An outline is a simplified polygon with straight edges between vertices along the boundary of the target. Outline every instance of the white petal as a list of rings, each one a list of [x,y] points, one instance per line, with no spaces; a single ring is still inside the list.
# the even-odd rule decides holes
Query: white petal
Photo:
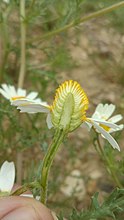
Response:
[[[100,113],[101,116],[103,113],[103,104],[101,103],[99,104],[98,104],[95,111],[93,115],[96,113]]]
[[[97,119],[102,118],[108,119],[113,113],[115,109],[115,105],[111,104],[104,104],[104,106],[101,102],[96,108],[96,109],[93,115],[92,114],[92,118],[99,118]]]
[[[48,128],[51,129],[53,126],[51,119],[51,117],[50,113],[48,113],[46,121],[47,123]]]
[[[40,105],[46,108],[49,108],[49,104],[48,106],[47,102],[42,102],[41,99],[38,98],[34,100],[26,99],[28,98],[24,98],[18,99],[18,98],[15,100],[11,100],[11,105],[16,106],[30,106],[32,104],[36,105]]]
[[[6,99],[10,99],[11,97],[11,92],[9,86],[10,85],[4,84],[1,85],[2,88],[0,88],[0,92]]]
[[[3,192],[10,192],[14,184],[15,178],[15,167],[13,162],[11,162],[5,161],[2,166],[0,170],[0,190]]]
[[[10,94],[5,91],[4,90],[0,88],[0,94],[2,94],[6,99],[10,99],[11,98]]]
[[[119,125],[117,125],[111,122],[102,120],[103,119],[99,119],[89,118],[91,120],[99,123],[107,126],[111,128],[118,129],[119,127]]]
[[[112,146],[113,148],[119,150],[120,152],[120,147],[119,146],[113,137],[105,130],[96,123],[92,121],[92,122],[94,126],[100,133],[104,135],[104,136]]]
[[[117,114],[119,115],[116,115],[110,118],[109,121],[115,123],[120,122],[118,121],[122,120],[123,116],[121,114]]]
[[[17,96],[22,96],[26,97],[26,90],[21,88],[18,88],[17,91]]]
[[[17,100],[11,100],[11,105],[16,106],[22,106],[26,105],[27,106],[33,103],[34,103],[31,99],[31,101],[28,99],[18,99],[17,97]]]
[[[107,120],[111,115],[112,115],[115,109],[115,105],[111,104],[110,105],[106,104],[105,103],[104,109],[104,113],[103,113]]]
[[[20,109],[21,112],[36,113],[40,112],[49,113],[49,106],[47,105],[37,104],[31,103],[33,104],[28,104],[20,105],[16,108],[19,109]]]
[[[36,98],[38,95],[38,93],[36,92],[31,92],[26,96],[28,100],[29,99],[33,99],[32,100]]]
[[[0,85],[2,86],[3,90],[9,94],[10,92],[10,90],[8,86],[10,85],[4,84]]]
[[[123,123],[122,125],[121,123],[118,127],[120,128],[116,129],[116,130],[111,128],[109,131],[109,133],[112,133],[123,129],[124,127]]]
[[[39,112],[37,108],[36,110],[34,107],[23,106],[25,107],[22,106],[17,107],[18,111],[19,109],[21,113],[28,113],[32,114],[37,113]]]
[[[8,87],[9,87],[10,92],[10,96],[13,97],[17,96],[17,93],[14,86],[9,85]]]
[[[124,128],[124,124],[120,124],[122,125],[119,125],[119,129],[117,130],[122,130]]]
[[[11,102],[11,98],[14,97],[21,96],[25,96],[26,94],[26,90],[20,89],[21,88],[17,89],[17,92],[14,86],[5,84],[3,84],[1,85],[3,89],[0,88],[0,92],[6,99],[10,99]]]
[[[37,98],[33,100],[33,103],[45,105],[48,105],[48,103],[44,101],[41,100],[43,99]]]

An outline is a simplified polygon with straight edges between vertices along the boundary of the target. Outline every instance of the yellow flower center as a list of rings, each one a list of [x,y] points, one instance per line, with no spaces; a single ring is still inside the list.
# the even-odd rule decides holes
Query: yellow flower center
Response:
[[[101,124],[100,125],[101,127],[108,132],[109,132],[111,128],[105,125]]]
[[[82,124],[82,122],[86,120],[86,111],[88,108],[88,103],[89,105],[88,99],[84,91],[79,84],[75,81],[69,80],[70,81],[66,81],[62,84],[59,87],[56,91],[55,98],[52,106],[50,106],[52,118],[52,122],[54,126],[54,127],[65,130],[65,131],[70,132],[77,128],[78,127]]]
[[[111,128],[105,125],[101,124],[100,125],[101,127],[108,132],[109,132]],[[109,121],[106,119],[109,119],[104,116],[102,116],[102,119],[106,121]]]

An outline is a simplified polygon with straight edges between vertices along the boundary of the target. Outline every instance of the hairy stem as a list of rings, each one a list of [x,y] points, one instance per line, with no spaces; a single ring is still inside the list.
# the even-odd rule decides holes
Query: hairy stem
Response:
[[[42,188],[41,195],[41,202],[44,204],[46,204],[47,197],[47,193],[48,179],[49,172],[54,158],[59,147],[63,140],[65,136],[65,134],[63,130],[57,130],[55,133],[52,144],[50,146],[48,149],[48,150],[44,158],[41,172],[41,190]]]

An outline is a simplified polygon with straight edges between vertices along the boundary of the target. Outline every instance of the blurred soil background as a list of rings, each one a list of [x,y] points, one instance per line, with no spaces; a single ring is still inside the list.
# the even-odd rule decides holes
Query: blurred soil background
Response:
[[[88,96],[90,104],[87,114],[90,117],[99,103],[112,103],[117,106],[115,114],[124,113],[124,15],[124,7],[103,16],[80,25],[67,31],[35,43],[28,43],[29,37],[27,40],[27,50],[26,54],[27,58],[26,73],[24,87],[29,91],[31,90],[38,91],[41,98],[51,104],[53,100],[56,88],[65,80],[72,79],[79,82]],[[68,135],[68,139],[62,145],[56,157],[50,174],[49,183],[49,194],[48,205],[58,213],[62,210],[67,214],[74,206],[79,210],[89,206],[91,197],[97,190],[99,193],[99,198],[101,202],[113,189],[116,185],[111,178],[107,171],[103,162],[94,147],[93,142],[94,134],[88,132],[85,127],[76,130]],[[23,182],[32,180],[38,173],[39,162],[43,157],[53,135],[53,131],[48,130],[45,121],[45,114],[30,115],[24,114],[19,115],[19,113],[11,107],[8,106],[3,97],[1,97],[2,102],[0,107],[3,109],[3,104],[7,110],[11,108],[12,113],[11,117],[1,113],[1,129],[3,129],[3,133],[0,140],[3,149],[0,153],[1,157],[1,162],[5,159],[16,161],[16,154],[17,148],[23,151]],[[10,36],[9,41],[14,45],[7,56],[7,61],[4,67],[4,76],[1,77],[1,82],[17,85],[19,65],[19,49],[16,45],[19,43],[18,17],[18,13],[15,8],[13,13],[9,18],[10,27],[9,28]],[[117,168],[121,167],[120,179],[124,185],[124,166],[118,165],[120,158],[123,162],[124,156],[124,132],[118,132],[115,136],[121,148],[121,154],[115,150],[114,152],[108,144],[109,151],[113,154],[117,164]],[[102,8],[108,5],[107,1],[89,1],[86,1],[82,9],[82,14],[85,15]],[[54,20],[41,27],[39,22],[33,28],[29,30],[31,37],[42,36],[47,30],[51,31],[54,26]],[[2,58],[3,48],[3,39],[1,36],[1,46],[0,53]],[[54,7],[51,7],[51,14],[56,12]],[[111,0],[109,4],[120,2]],[[21,118],[15,120],[14,117]],[[18,125],[16,120],[19,120]]]

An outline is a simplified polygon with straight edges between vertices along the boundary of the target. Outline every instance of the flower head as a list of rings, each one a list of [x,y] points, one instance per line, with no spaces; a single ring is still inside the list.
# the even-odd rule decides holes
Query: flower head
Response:
[[[107,122],[109,122],[115,124],[121,120],[124,117],[120,114],[113,116],[112,115],[116,107],[115,105],[111,104],[105,104],[99,103],[101,104],[97,104],[99,105],[97,106],[95,111],[91,118],[94,119],[103,120]],[[98,124],[108,132],[110,133],[120,130],[122,130],[124,126],[123,124],[117,126],[119,127],[115,128],[112,128],[106,125],[100,124],[100,123]]]
[[[105,131],[105,126],[106,126],[111,129],[115,129],[116,130],[120,128],[120,127],[111,121],[104,120],[106,119],[104,118],[98,117],[96,118],[92,117],[90,118],[86,117],[86,112],[88,108],[88,104],[89,104],[87,96],[84,91],[81,87],[77,82],[72,80],[68,80],[61,84],[57,90],[56,91],[55,98],[52,105],[50,105],[43,103],[39,103],[35,101],[31,100],[27,98],[18,99],[18,98],[12,101],[12,105],[14,105],[22,112],[34,113],[41,112],[46,112],[47,114],[47,122],[48,128],[54,127],[54,128],[58,129],[62,129],[67,133],[72,131],[83,124],[84,123],[91,127],[94,126],[98,132],[100,132],[109,142],[112,146],[112,147],[117,149],[120,150],[119,146],[115,140],[109,133],[106,129]],[[117,121],[117,117],[113,119]]]
[[[13,162],[11,162],[5,161],[2,165],[0,171],[0,194],[3,193],[7,194],[5,193],[8,193],[8,195],[11,191],[14,184],[15,178],[15,167]]]
[[[88,99],[84,91],[79,84],[75,81],[69,80],[70,81],[66,81],[62,84],[59,87],[56,91],[55,98],[53,104],[50,109],[51,109],[51,114],[53,126],[62,129],[70,131],[72,131],[76,128],[80,126],[86,119],[86,111],[88,108],[88,103],[89,105]]]
[[[41,99],[35,97],[39,96],[38,95],[38,93],[36,92],[30,92],[28,95],[25,89],[19,88],[16,90],[14,86],[5,84],[2,84],[1,87],[3,88],[0,88],[0,94],[2,94],[6,99],[10,100],[11,103],[13,100],[20,99],[20,100],[25,98],[38,102],[42,102]]]

